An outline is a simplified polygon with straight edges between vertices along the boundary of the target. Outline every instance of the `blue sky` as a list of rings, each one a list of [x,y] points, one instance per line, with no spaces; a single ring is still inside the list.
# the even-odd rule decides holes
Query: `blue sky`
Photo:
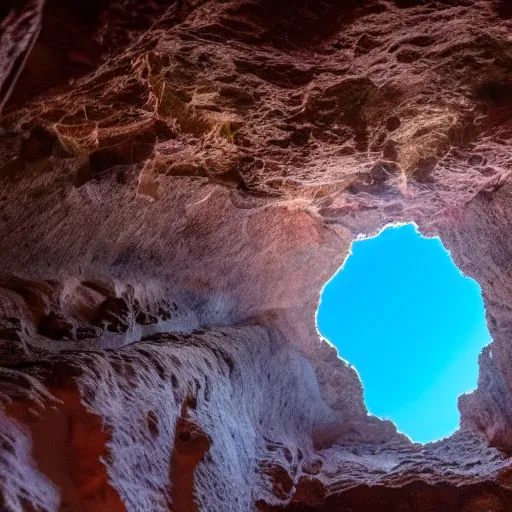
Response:
[[[399,429],[417,442],[427,442],[449,436],[458,426],[457,396],[476,387],[478,353],[492,340],[487,328],[480,288],[475,281],[462,275],[439,239],[424,239],[411,224],[399,227],[389,227],[374,238],[353,242],[351,254],[343,266],[324,288],[317,318],[319,332],[337,347],[339,354],[357,369],[365,389],[365,401],[370,413],[393,420]]]

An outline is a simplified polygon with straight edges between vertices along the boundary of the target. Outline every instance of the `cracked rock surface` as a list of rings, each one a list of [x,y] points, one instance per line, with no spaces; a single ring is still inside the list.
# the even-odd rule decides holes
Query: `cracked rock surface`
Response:
[[[300,511],[405,512],[512,512],[512,176],[512,9],[506,0],[114,0],[77,5],[67,0],[9,0],[0,5],[0,461],[0,509],[8,511],[159,511],[190,512]],[[427,445],[413,444],[391,422],[367,415],[359,376],[316,331],[315,314],[321,287],[342,264],[356,235],[370,235],[393,221],[415,222],[426,236],[440,236],[460,269],[481,285],[493,341],[480,355],[478,389],[459,398],[460,429],[450,437]]]

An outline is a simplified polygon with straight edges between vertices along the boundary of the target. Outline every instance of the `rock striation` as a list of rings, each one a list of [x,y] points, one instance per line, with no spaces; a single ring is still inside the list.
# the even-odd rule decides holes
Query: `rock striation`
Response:
[[[93,1],[81,6],[64,0],[7,0],[0,9],[0,509],[8,511],[152,511],[199,512],[289,511],[506,512],[512,510],[512,284],[511,274],[512,10],[506,0],[143,0]],[[481,354],[478,389],[460,398],[461,427],[452,437],[425,445],[412,444],[391,422],[367,415],[359,376],[316,331],[315,313],[321,288],[343,262],[356,236],[373,234],[388,223],[414,221],[426,236],[439,235],[461,270],[481,284],[493,341]]]

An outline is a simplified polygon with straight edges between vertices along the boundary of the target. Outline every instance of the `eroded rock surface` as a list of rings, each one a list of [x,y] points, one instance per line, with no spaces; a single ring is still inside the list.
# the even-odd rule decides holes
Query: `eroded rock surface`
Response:
[[[512,510],[512,333],[511,225],[512,8],[500,0],[372,0],[360,1],[210,0],[114,0],[77,5],[61,0],[11,0],[0,8],[0,404],[0,508],[10,511],[40,510],[217,512],[302,510],[502,512]],[[415,221],[426,235],[440,235],[460,268],[482,286],[493,343],[481,353],[478,390],[460,398],[461,429],[449,438],[423,446],[412,443],[389,422],[367,415],[358,375],[315,330],[315,312],[321,287],[342,263],[356,235],[371,234],[392,221]]]

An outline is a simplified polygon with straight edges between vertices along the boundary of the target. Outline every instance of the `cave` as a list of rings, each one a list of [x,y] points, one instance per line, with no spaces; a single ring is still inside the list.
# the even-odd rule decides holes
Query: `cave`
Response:
[[[511,243],[512,48],[509,36],[512,20],[507,2],[495,0],[109,0],[80,6],[68,0],[7,0],[0,9],[0,509],[5,511],[162,512],[336,511],[369,512],[512,512],[512,318]],[[460,270],[480,285],[492,342],[479,353],[477,389],[459,397],[460,428],[449,437],[424,445],[413,443],[390,421],[367,413],[360,376],[317,331],[315,320],[321,289],[345,261],[354,240],[374,235],[391,223],[414,223],[425,237],[439,237]]]

